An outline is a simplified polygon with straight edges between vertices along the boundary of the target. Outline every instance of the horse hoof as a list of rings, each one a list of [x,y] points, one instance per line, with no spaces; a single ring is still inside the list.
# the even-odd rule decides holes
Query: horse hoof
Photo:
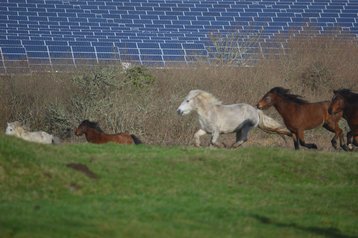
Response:
[[[337,150],[338,149],[337,142],[332,140],[331,143],[333,147]]]
[[[223,148],[223,145],[216,143],[211,143],[210,146],[212,147],[219,148]]]
[[[317,145],[313,144],[308,148],[311,149],[318,149]]]
[[[214,149],[218,148],[218,147],[212,144],[210,144],[209,147],[210,149]]]
[[[341,148],[345,151],[349,151],[350,150],[349,146],[345,145],[342,145]]]
[[[348,150],[351,151],[353,150],[353,144],[348,144]]]
[[[225,144],[227,143],[222,143],[223,148],[231,148],[232,146]]]

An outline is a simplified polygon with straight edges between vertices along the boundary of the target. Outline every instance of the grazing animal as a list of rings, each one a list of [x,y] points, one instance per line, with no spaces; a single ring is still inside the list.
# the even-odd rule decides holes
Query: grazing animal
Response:
[[[344,150],[348,149],[344,142],[343,133],[342,129],[338,126],[338,122],[342,116],[342,113],[338,113],[334,115],[328,114],[329,101],[310,103],[302,99],[301,96],[290,94],[288,89],[280,87],[274,87],[266,93],[258,103],[257,108],[264,110],[274,105],[275,108],[282,117],[287,128],[292,132],[295,149],[298,150],[300,145],[312,149],[318,149],[315,143],[306,143],[304,139],[304,131],[315,128],[321,125],[328,130],[335,133],[335,135],[331,141],[333,147],[337,149],[337,137],[340,141],[340,145]]]
[[[127,132],[125,132],[114,134],[105,134],[99,126],[98,123],[89,121],[90,120],[83,120],[75,131],[75,135],[78,136],[85,135],[87,141],[91,143],[100,144],[111,142],[117,143],[120,144],[140,144],[142,143],[140,139],[134,135]]]
[[[211,140],[211,146],[222,147],[218,142],[219,135],[222,133],[229,133],[236,132],[236,141],[231,147],[238,147],[248,140],[248,132],[253,128],[258,127],[267,132],[290,136],[292,135],[286,128],[276,121],[266,115],[261,111],[248,104],[242,103],[239,104],[225,105],[210,93],[200,90],[191,90],[177,110],[178,115],[186,115],[193,111],[196,111],[199,117],[200,129],[194,134],[195,146],[200,146],[200,137],[208,133],[212,135]]]
[[[30,132],[28,128],[24,126],[19,122],[18,121],[14,121],[14,122],[7,123],[7,127],[5,133],[5,134],[15,136],[19,138],[23,139],[27,141],[45,144],[56,144],[60,143],[60,139],[57,137],[47,133],[43,131]]]
[[[347,122],[349,126],[350,130],[347,134],[347,144],[349,149],[351,150],[353,149],[353,145],[358,146],[358,94],[353,92],[348,89],[342,89],[338,90],[334,90],[334,95],[332,99],[328,110],[330,114],[339,114],[343,112],[343,117]]]

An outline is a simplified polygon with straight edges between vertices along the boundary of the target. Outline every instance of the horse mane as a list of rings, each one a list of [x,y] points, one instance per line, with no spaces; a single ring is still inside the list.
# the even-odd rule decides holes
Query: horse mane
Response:
[[[337,94],[341,96],[347,100],[347,101],[351,103],[355,103],[358,102],[358,95],[357,93],[353,93],[350,89],[341,88],[343,89],[334,90],[334,94]]]
[[[13,122],[8,123],[12,126],[17,127],[23,126],[22,125],[22,123],[18,121],[15,121]]]
[[[299,104],[303,104],[308,103],[308,101],[303,99],[302,96],[293,94],[291,94],[289,89],[286,89],[282,87],[275,87],[270,90],[271,93],[274,93],[283,97],[286,99]]]
[[[223,103],[213,95],[212,94],[202,90],[192,90],[191,92],[195,95],[191,98],[197,98],[198,100],[207,104],[216,105],[220,105]]]
[[[101,132],[103,132],[103,131],[99,126],[97,122],[93,122],[88,120],[84,120],[81,124],[82,126],[82,124],[90,128],[95,129]]]
[[[16,125],[14,129],[15,133],[20,136],[23,135],[23,134],[28,132],[24,127],[20,125]]]

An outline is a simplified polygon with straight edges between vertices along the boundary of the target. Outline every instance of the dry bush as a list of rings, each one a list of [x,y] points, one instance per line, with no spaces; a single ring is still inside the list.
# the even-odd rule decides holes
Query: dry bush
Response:
[[[270,57],[262,60],[258,65],[261,70],[270,69],[269,79],[268,82],[275,82],[269,86],[277,85],[277,79],[281,80],[281,85],[292,89],[295,93],[304,95],[310,100],[324,100],[330,98],[333,89],[345,87],[346,88],[357,89],[357,80],[358,70],[357,65],[358,61],[357,57],[358,53],[358,42],[356,38],[346,38],[333,35],[316,35],[311,37],[303,36],[299,36],[293,37],[288,40],[287,48],[283,53],[278,56]]]
[[[30,125],[35,129],[43,127],[43,120],[44,112],[48,104],[57,98],[61,98],[65,96],[65,91],[59,82],[61,78],[65,74],[55,75],[51,73],[38,73],[40,74],[26,75],[19,74],[11,75],[5,75],[1,76],[0,85],[0,102],[2,106],[0,108],[0,116],[1,124],[5,126],[8,121],[18,120]]]
[[[195,114],[180,118],[176,113],[176,109],[191,89],[201,89],[211,92],[226,104],[244,102],[253,105],[272,87],[279,86],[290,88],[294,94],[300,94],[310,101],[329,100],[332,95],[332,90],[343,87],[358,90],[357,68],[358,50],[357,42],[353,39],[345,40],[328,36],[323,37],[302,38],[298,37],[289,39],[287,51],[273,57],[262,58],[254,67],[236,67],[231,64],[211,65],[199,62],[192,65],[181,65],[165,69],[136,67],[126,72],[118,65],[102,66],[87,68],[73,72],[57,74],[44,73],[25,75],[6,75],[1,77],[0,100],[2,104],[0,118],[1,123],[5,126],[6,122],[17,120],[24,121],[33,129],[45,129],[66,139],[70,142],[78,140],[73,136],[73,130],[83,119],[98,120],[103,130],[109,133],[123,131],[128,131],[137,135],[146,143],[164,145],[191,145],[193,134],[199,128]],[[294,148],[290,138],[286,144],[279,136],[267,134],[258,130],[254,130],[249,135],[250,141],[243,146],[253,145],[276,146]],[[316,142],[321,149],[332,150],[330,143],[333,134],[321,128],[306,132],[306,142]],[[268,109],[267,113],[280,121],[280,117],[274,109]],[[233,135],[222,136],[222,140],[235,140]],[[342,121],[342,127],[347,131],[346,124]]]

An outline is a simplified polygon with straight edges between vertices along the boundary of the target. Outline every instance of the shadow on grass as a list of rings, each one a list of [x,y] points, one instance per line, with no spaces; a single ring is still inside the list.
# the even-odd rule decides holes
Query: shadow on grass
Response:
[[[262,223],[265,224],[271,225],[282,228],[292,228],[319,235],[324,236],[330,238],[358,238],[357,236],[353,236],[342,234],[342,233],[339,229],[331,227],[331,228],[310,227],[307,227],[301,226],[295,223],[285,223],[274,221],[271,219],[267,217],[259,215],[254,214],[250,216]]]

